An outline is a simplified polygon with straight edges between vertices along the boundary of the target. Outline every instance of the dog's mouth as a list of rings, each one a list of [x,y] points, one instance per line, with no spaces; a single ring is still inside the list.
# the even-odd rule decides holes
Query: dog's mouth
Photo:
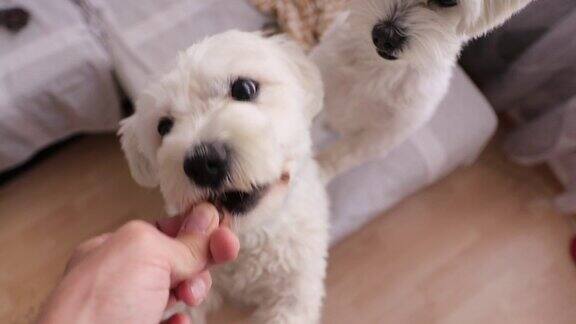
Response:
[[[206,201],[214,205],[220,212],[221,219],[227,215],[235,217],[244,216],[257,207],[263,198],[273,189],[287,185],[290,181],[291,177],[289,172],[285,171],[278,180],[275,181],[268,184],[252,185],[250,190],[241,190],[230,188],[211,192],[199,200],[189,204],[183,213],[186,213],[201,201]]]
[[[251,191],[228,190],[220,193],[212,194],[208,199],[209,202],[213,204],[219,209],[233,216],[241,216],[254,209],[265,195],[271,185],[254,185]]]
[[[394,60],[398,60],[399,57],[395,54],[392,52],[385,50],[383,50],[378,48],[376,49],[379,56],[387,60],[394,61]]]

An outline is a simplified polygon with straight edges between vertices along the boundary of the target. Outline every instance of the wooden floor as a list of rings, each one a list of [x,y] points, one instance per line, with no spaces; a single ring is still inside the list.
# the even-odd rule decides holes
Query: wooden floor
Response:
[[[567,246],[574,229],[568,218],[555,213],[547,202],[557,190],[554,181],[543,172],[522,168],[505,161],[493,144],[474,166],[458,171],[439,183],[410,198],[331,250],[324,323],[350,323],[537,324],[576,323],[576,268],[569,258]],[[58,278],[72,248],[86,238],[112,229],[132,218],[152,218],[162,215],[161,200],[156,192],[138,188],[129,177],[127,168],[113,136],[94,136],[77,140],[16,179],[0,188],[0,323],[27,323],[32,321],[41,303]]]

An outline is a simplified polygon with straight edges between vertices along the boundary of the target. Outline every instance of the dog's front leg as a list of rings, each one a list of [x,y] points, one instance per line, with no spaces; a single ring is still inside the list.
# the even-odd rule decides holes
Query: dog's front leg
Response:
[[[207,324],[207,316],[221,307],[222,303],[222,297],[220,293],[214,288],[208,295],[202,304],[196,307],[188,308],[188,312],[192,323],[195,324]]]
[[[337,176],[361,164],[367,160],[371,154],[370,145],[368,145],[368,136],[362,132],[342,138],[325,149],[320,152],[316,157],[319,163],[322,182],[327,183]]]
[[[342,138],[322,151],[316,156],[319,163],[322,180],[326,183],[339,175],[363,164],[364,163],[386,155],[395,147],[406,140],[430,118],[435,109],[433,105],[428,104],[424,106],[408,108],[401,110],[395,110],[383,121],[376,126],[373,126],[359,132],[347,135]]]
[[[289,296],[285,296],[273,302],[268,303],[265,305],[260,305],[253,315],[251,319],[250,323],[261,324],[316,324],[320,323],[323,293],[323,288],[319,291],[312,291],[307,293],[307,296],[302,294],[296,294]]]
[[[334,178],[383,154],[384,149],[389,146],[386,140],[382,138],[384,132],[377,130],[368,130],[353,134],[342,138],[319,153],[316,157],[320,166],[320,174],[323,182],[328,183]]]
[[[325,294],[324,276],[325,270],[313,270],[317,266],[322,268],[326,267],[324,262],[319,262],[314,264],[311,268],[302,263],[302,267],[308,270],[307,273],[296,274],[296,276],[289,276],[290,280],[287,280],[274,286],[272,290],[268,290],[264,293],[266,296],[264,303],[258,305],[249,322],[256,324],[316,324],[320,323],[323,299]]]

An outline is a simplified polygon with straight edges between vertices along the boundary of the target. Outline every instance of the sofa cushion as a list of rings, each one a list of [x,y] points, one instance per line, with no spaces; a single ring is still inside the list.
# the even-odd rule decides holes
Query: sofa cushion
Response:
[[[10,7],[23,8],[29,15],[29,20],[20,30],[14,31],[0,28],[0,137],[2,141],[0,148],[0,170],[15,166],[31,157],[37,150],[77,132],[86,131],[111,131],[115,128],[120,117],[119,101],[112,77],[111,71],[112,65],[106,52],[84,23],[84,18],[75,5],[67,1],[38,1],[10,1]]]

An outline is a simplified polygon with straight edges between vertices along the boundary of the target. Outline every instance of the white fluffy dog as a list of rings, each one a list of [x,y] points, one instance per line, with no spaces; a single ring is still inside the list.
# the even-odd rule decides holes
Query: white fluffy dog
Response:
[[[387,153],[430,119],[448,88],[454,66],[464,43],[473,38],[483,34],[506,21],[512,14],[527,5],[532,0],[352,0],[347,19],[326,36],[312,54],[322,73],[326,89],[325,120],[329,128],[342,135],[339,140],[319,153],[318,158],[326,180],[368,161]]]
[[[184,213],[200,201],[211,201],[231,219],[231,228],[239,236],[241,248],[236,262],[213,270],[214,288],[203,307],[191,311],[195,324],[202,323],[207,312],[212,311],[225,299],[257,307],[250,323],[319,323],[323,297],[328,238],[328,217],[327,198],[311,153],[310,124],[322,107],[323,92],[320,74],[316,67],[295,45],[280,37],[265,39],[255,34],[231,31],[204,40],[182,53],[177,66],[143,94],[137,103],[136,113],[121,123],[121,139],[134,179],[143,186],[153,187],[159,185],[171,216]]]

